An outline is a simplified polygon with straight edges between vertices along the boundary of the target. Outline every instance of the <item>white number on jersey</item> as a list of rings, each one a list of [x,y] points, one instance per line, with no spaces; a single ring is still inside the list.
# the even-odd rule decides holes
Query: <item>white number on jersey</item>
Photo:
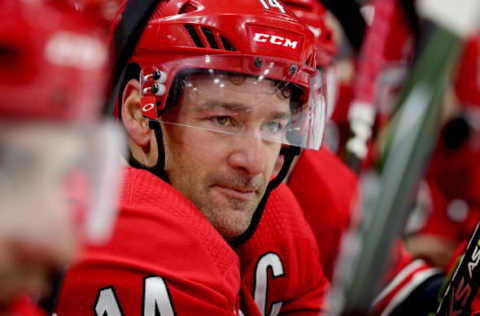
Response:
[[[143,316],[156,316],[156,310],[158,310],[161,316],[175,316],[174,310],[168,290],[165,282],[162,277],[153,276],[145,278],[144,283],[144,296],[143,303],[144,307]]]
[[[287,13],[286,12],[283,6],[276,0],[259,0],[264,8],[267,10],[269,10],[272,8],[276,8],[283,13]]]
[[[266,305],[268,294],[268,270],[271,269],[273,278],[281,277],[285,275],[283,267],[281,260],[277,254],[273,253],[267,253],[260,258],[256,265],[255,276],[254,295],[254,299],[257,305],[263,316],[267,315],[268,310]],[[280,311],[281,305],[282,307],[282,302],[277,302],[272,304],[271,309],[269,316],[276,316]]]
[[[151,276],[144,279],[143,290],[143,312],[142,316],[155,316],[159,314],[161,316],[176,316],[167,286],[163,278],[156,276]],[[117,296],[113,287],[110,287],[99,290],[94,307],[97,316],[124,316]]]
[[[123,316],[120,306],[118,304],[116,295],[113,287],[109,287],[100,290],[97,297],[94,308],[96,316],[104,316],[105,314],[108,316]]]

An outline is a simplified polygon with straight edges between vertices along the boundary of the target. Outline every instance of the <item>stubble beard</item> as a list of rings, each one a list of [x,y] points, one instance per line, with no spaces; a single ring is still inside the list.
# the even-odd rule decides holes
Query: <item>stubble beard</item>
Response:
[[[253,187],[255,187],[255,196],[249,200],[240,200],[227,197],[216,192],[213,186],[207,186],[203,192],[197,192],[192,196],[191,200],[200,210],[219,233],[228,241],[235,239],[247,230],[251,222],[252,218],[265,191],[266,187],[265,181],[263,180],[249,180],[254,182]]]

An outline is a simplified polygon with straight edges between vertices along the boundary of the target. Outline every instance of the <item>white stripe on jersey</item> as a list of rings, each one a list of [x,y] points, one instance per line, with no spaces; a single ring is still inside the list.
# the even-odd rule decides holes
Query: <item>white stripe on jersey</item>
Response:
[[[389,315],[392,310],[403,301],[421,284],[430,277],[436,274],[442,273],[441,269],[430,267],[423,259],[416,259],[403,268],[388,284],[375,299],[373,305],[374,306],[393,293],[394,295],[381,312],[381,316]],[[412,278],[407,283],[400,287],[399,286],[409,278]]]
[[[432,276],[441,272],[441,269],[431,268],[417,273],[416,273],[412,280],[405,285],[392,299],[382,312],[380,316],[386,316],[390,314],[390,312],[406,299],[417,287],[427,279]]]

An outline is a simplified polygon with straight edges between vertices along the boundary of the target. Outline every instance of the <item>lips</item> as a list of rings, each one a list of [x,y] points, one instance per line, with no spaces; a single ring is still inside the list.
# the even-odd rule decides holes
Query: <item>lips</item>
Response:
[[[255,197],[256,193],[256,190],[248,188],[235,187],[224,185],[214,185],[213,187],[221,193],[226,196],[233,199],[245,201],[250,200]]]

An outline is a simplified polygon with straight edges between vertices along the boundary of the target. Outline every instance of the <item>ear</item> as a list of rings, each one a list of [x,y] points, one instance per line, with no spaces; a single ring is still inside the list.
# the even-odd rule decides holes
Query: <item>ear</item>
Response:
[[[130,137],[134,143],[141,147],[145,147],[149,144],[152,132],[150,128],[148,119],[143,116],[141,108],[140,89],[139,81],[135,79],[131,79],[126,85],[123,91],[122,98],[122,104],[121,113],[122,121]]]

